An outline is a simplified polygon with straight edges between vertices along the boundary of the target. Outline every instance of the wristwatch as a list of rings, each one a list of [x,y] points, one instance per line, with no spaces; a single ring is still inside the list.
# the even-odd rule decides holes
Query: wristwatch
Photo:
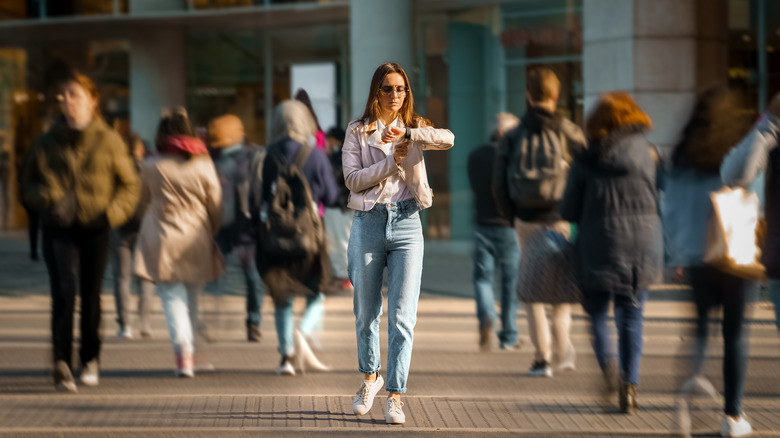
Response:
[[[411,136],[411,129],[410,127],[406,127],[406,130],[404,138],[405,140],[409,140]]]

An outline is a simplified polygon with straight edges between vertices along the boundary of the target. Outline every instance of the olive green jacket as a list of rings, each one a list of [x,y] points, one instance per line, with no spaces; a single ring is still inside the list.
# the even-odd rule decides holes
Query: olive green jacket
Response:
[[[102,222],[105,217],[111,227],[121,226],[133,214],[140,195],[139,179],[127,147],[119,135],[104,122],[102,118],[96,116],[82,132],[70,130],[62,118],[34,144],[28,153],[22,173],[22,195],[27,206],[40,212],[44,219],[61,226],[73,224],[89,225]]]

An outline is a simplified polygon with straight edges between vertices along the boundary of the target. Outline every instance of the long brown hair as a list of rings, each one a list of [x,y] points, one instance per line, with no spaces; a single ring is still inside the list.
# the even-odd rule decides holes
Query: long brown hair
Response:
[[[672,154],[672,164],[677,167],[692,168],[706,172],[718,172],[722,161],[725,156],[750,130],[753,124],[755,114],[748,109],[743,92],[723,86],[707,89],[698,98],[690,118],[683,131],[681,140],[675,147]]]
[[[403,77],[406,89],[406,95],[403,103],[398,115],[405,126],[413,128],[431,125],[430,121],[420,116],[414,112],[414,101],[408,77],[404,70],[398,63],[386,62],[377,67],[371,80],[370,89],[365,109],[361,120],[368,120],[367,124],[370,124],[377,120],[381,112],[380,100],[380,89],[386,76],[393,73],[398,73]]]
[[[606,137],[613,131],[620,128],[630,126],[642,127],[648,129],[652,127],[651,119],[641,110],[634,100],[628,93],[621,91],[615,91],[602,94],[595,108],[591,113],[586,121],[585,130],[586,135],[589,140],[597,140]]]

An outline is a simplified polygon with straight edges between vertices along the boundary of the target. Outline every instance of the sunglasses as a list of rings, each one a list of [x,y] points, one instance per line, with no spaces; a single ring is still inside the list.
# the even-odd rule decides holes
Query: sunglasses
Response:
[[[380,87],[380,91],[384,94],[389,96],[390,94],[391,96],[394,90],[398,95],[405,95],[407,92],[407,87],[405,86],[393,86],[388,85]]]

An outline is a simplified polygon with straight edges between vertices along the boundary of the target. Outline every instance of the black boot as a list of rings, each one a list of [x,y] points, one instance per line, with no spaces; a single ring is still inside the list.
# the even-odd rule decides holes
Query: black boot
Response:
[[[637,385],[628,383],[621,381],[619,391],[619,404],[621,413],[628,414],[635,414],[638,409],[638,405],[636,391]]]

